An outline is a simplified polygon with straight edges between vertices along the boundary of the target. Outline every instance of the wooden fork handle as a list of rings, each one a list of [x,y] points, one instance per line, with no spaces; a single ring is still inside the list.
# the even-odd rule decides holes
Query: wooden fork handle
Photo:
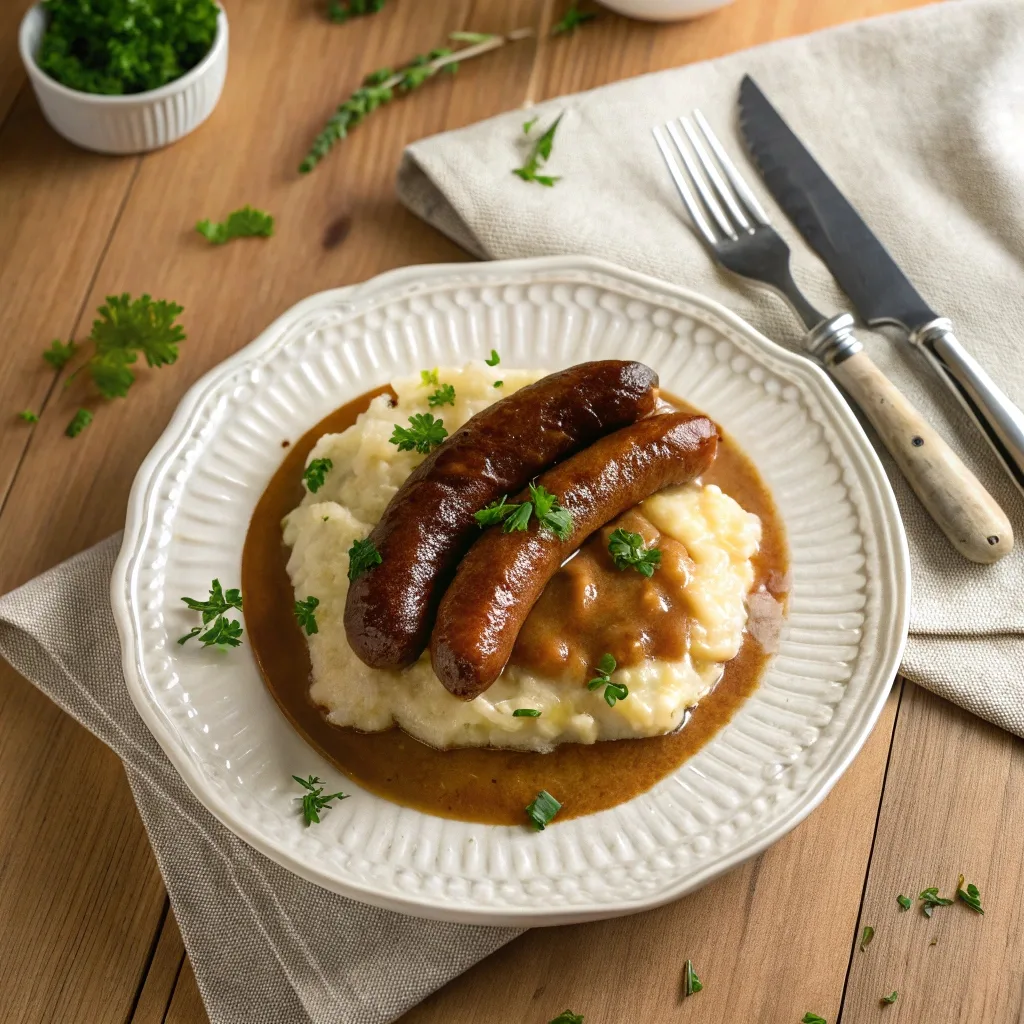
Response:
[[[830,366],[831,373],[857,403],[879,435],[923,505],[952,544],[965,558],[978,563],[992,563],[1007,555],[1013,547],[1012,526],[1003,511],[983,486],[943,439],[862,350]]]

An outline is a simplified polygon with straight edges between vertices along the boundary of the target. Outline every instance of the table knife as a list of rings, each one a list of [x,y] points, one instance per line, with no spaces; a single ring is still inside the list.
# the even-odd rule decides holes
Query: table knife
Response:
[[[1009,475],[1024,494],[1024,416],[955,337],[951,321],[935,313],[896,264],[890,254],[749,76],[745,76],[739,89],[740,131],[767,187],[807,243],[818,254],[849,297],[862,319],[869,325],[891,324],[902,329],[967,411],[994,450]]]

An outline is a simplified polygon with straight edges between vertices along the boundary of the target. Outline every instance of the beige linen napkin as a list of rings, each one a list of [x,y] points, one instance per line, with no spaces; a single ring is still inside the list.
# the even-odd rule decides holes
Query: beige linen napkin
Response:
[[[737,86],[749,71],[867,220],[935,309],[954,320],[959,335],[1015,402],[1024,406],[1024,4],[1017,0],[958,0],[857,24],[619,83],[534,107],[541,129],[564,111],[547,173],[562,177],[552,189],[522,181],[510,171],[521,164],[526,147],[522,110],[411,145],[404,156],[397,184],[405,204],[476,255],[491,259],[578,253],[597,256],[713,296],[781,344],[796,345],[802,328],[781,301],[717,270],[691,231],[649,129],[700,106],[743,170],[748,170],[776,226],[792,244],[795,276],[812,301],[828,312],[844,307],[844,298],[825,268],[798,237],[756,178],[735,131]],[[952,550],[879,445],[909,534],[913,582],[912,618],[903,671],[909,678],[1004,728],[1024,737],[1024,502],[956,401],[906,343],[862,332],[874,360],[958,450],[1011,518],[1017,537],[1016,551],[993,567],[972,566]]]

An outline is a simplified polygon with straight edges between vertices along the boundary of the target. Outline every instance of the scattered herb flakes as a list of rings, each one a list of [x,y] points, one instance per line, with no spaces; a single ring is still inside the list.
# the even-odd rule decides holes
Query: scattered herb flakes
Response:
[[[33,424],[39,422],[39,415],[30,409],[21,410],[17,415],[20,420],[26,423]]]
[[[507,502],[507,494],[474,514],[474,518],[478,526],[482,529],[501,523],[518,509],[522,507],[521,505]]]
[[[51,344],[50,348],[42,351],[42,357],[54,370],[61,371],[72,358],[77,348],[76,342],[72,341],[65,343],[56,338]]]
[[[929,946],[933,946],[937,945],[937,938],[930,939]]]
[[[270,214],[247,205],[230,213],[224,222],[213,222],[208,219],[200,220],[196,225],[196,230],[212,244],[221,245],[233,239],[247,237],[272,237],[274,229],[274,217]]]
[[[901,894],[896,896],[896,900],[901,908],[905,911],[910,909],[912,905],[912,901],[910,897]]]
[[[584,1024],[584,1016],[575,1014],[570,1010],[565,1010],[548,1023],[551,1024]]]
[[[477,512],[474,517],[481,529],[503,523],[503,531],[507,533],[527,530],[532,515],[536,515],[541,528],[548,530],[563,542],[571,535],[573,524],[571,514],[560,506],[557,497],[542,486],[531,482],[529,486],[530,500],[520,503],[509,503],[506,495]]]
[[[522,167],[513,169],[513,173],[525,181],[537,183],[544,186],[551,187],[560,179],[556,176],[551,176],[538,173],[540,169],[550,157],[553,146],[556,131],[565,112],[562,112],[551,125],[537,140],[532,146]]]
[[[322,516],[322,521],[325,522],[329,521],[329,515],[326,515]]]
[[[685,964],[684,983],[684,994],[688,997],[702,990],[703,985],[696,974],[691,960],[688,958]]]
[[[572,0],[571,4],[561,19],[552,27],[551,35],[572,34],[576,28],[596,18],[597,14],[593,12],[580,11],[577,0]]]
[[[552,821],[562,806],[552,795],[544,789],[538,793],[536,798],[525,808],[525,812],[532,823],[535,830],[542,831]]]
[[[429,413],[419,413],[409,417],[410,428],[406,428],[396,424],[390,442],[396,445],[399,451],[416,451],[421,454],[427,454],[435,447],[441,444],[448,435],[442,420]]]
[[[491,352],[490,357],[485,360],[486,365],[493,367],[498,365],[500,362],[500,356],[496,349],[492,349]]]
[[[330,794],[324,794],[324,788],[319,778],[311,775],[304,779],[293,774],[292,778],[307,791],[300,797],[302,804],[302,811],[305,823],[307,827],[312,824],[319,824],[321,820],[320,813],[330,808],[332,801],[345,799],[348,795],[341,792]]]
[[[801,1024],[827,1024],[825,1018],[811,1012],[807,1012],[801,1020]]]
[[[968,884],[965,892],[964,887],[965,876],[962,873],[958,878],[957,897],[973,910],[980,914],[985,914],[981,905],[979,889],[972,882]]]
[[[333,467],[333,461],[328,458],[319,458],[311,461],[303,473],[303,479],[309,491],[314,494],[323,486],[327,474]]]
[[[198,638],[204,647],[213,646],[222,646],[235,647],[240,646],[243,629],[241,623],[236,620],[227,618],[227,613],[233,609],[242,611],[242,598],[240,589],[231,589],[224,591],[219,580],[213,579],[208,598],[204,600],[182,597],[182,601],[190,610],[201,612],[202,626],[193,628],[190,632],[176,641],[181,645],[193,638]]]
[[[304,600],[296,600],[294,604],[294,613],[300,627],[305,630],[306,636],[318,633],[318,626],[315,616],[315,610],[319,604],[319,599],[314,596],[310,596]]]
[[[83,408],[79,408],[74,415],[68,424],[65,430],[65,435],[71,438],[77,437],[93,420],[93,413],[87,409]]]
[[[643,537],[638,533],[629,532],[620,528],[613,531],[609,539],[608,549],[616,569],[623,570],[632,566],[644,576],[650,578],[661,561],[661,551],[656,548],[645,548]]]
[[[610,676],[617,666],[616,659],[609,653],[605,653],[600,657],[595,671],[597,675],[588,682],[588,689],[592,691],[604,686],[604,698],[609,707],[614,707],[617,701],[625,699],[629,694],[628,688],[622,684],[612,682]]]
[[[349,559],[348,578],[352,581],[382,562],[383,558],[371,539],[367,538],[354,541],[348,552]]]
[[[550,531],[561,541],[566,541],[572,533],[573,527],[573,522],[571,514],[561,506],[556,496],[541,486],[532,483],[528,486],[532,505],[541,527]]]
[[[930,887],[925,889],[920,893],[918,898],[923,904],[922,910],[925,916],[930,918],[935,907],[951,905],[954,901],[949,899],[938,897],[938,887]]]
[[[436,367],[430,370],[420,370],[421,386],[432,386],[437,387],[439,384],[438,373],[438,369]]]
[[[864,926],[861,936],[860,943],[860,951],[866,951],[867,946],[871,943],[875,933],[875,929],[871,926]]]
[[[454,406],[456,394],[454,386],[446,383],[440,385],[427,399],[429,407],[438,407],[448,404]]]
[[[503,526],[503,532],[508,533],[526,531],[533,509],[531,502],[525,502],[520,504],[512,506],[513,510],[511,514],[506,517]]]
[[[504,382],[503,380],[498,380],[494,382],[493,387],[497,389],[502,387]]]
[[[898,997],[898,991],[895,990],[888,995],[881,998],[881,1004],[891,1004],[895,1003]]]
[[[327,13],[329,20],[335,23],[344,23],[354,17],[364,16],[381,11],[385,5],[386,0],[343,0],[328,0]]]
[[[540,717],[542,713],[540,710],[528,708],[518,708],[513,711],[512,715],[513,717],[534,718]]]

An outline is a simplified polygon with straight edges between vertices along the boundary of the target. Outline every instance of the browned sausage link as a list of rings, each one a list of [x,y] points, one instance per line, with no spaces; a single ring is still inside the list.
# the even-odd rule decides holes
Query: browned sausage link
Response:
[[[469,700],[484,691],[501,673],[530,610],[565,559],[599,528],[661,488],[687,482],[702,474],[714,460],[719,436],[715,424],[705,417],[678,413],[653,416],[609,435],[541,476],[538,482],[553,493],[572,515],[573,531],[564,542],[532,520],[527,531],[506,533],[499,527],[491,527],[470,550],[441,602],[430,646],[433,670],[451,693]]]
[[[345,612],[345,627],[350,646],[367,666],[398,669],[413,663],[427,646],[438,602],[464,553],[479,535],[473,513],[505,494],[515,493],[542,470],[602,436],[654,411],[658,375],[642,363],[611,360],[580,364],[548,376],[481,411],[437,448],[416,468],[390,502],[370,537],[383,558],[380,565],[359,577],[350,585]]]

